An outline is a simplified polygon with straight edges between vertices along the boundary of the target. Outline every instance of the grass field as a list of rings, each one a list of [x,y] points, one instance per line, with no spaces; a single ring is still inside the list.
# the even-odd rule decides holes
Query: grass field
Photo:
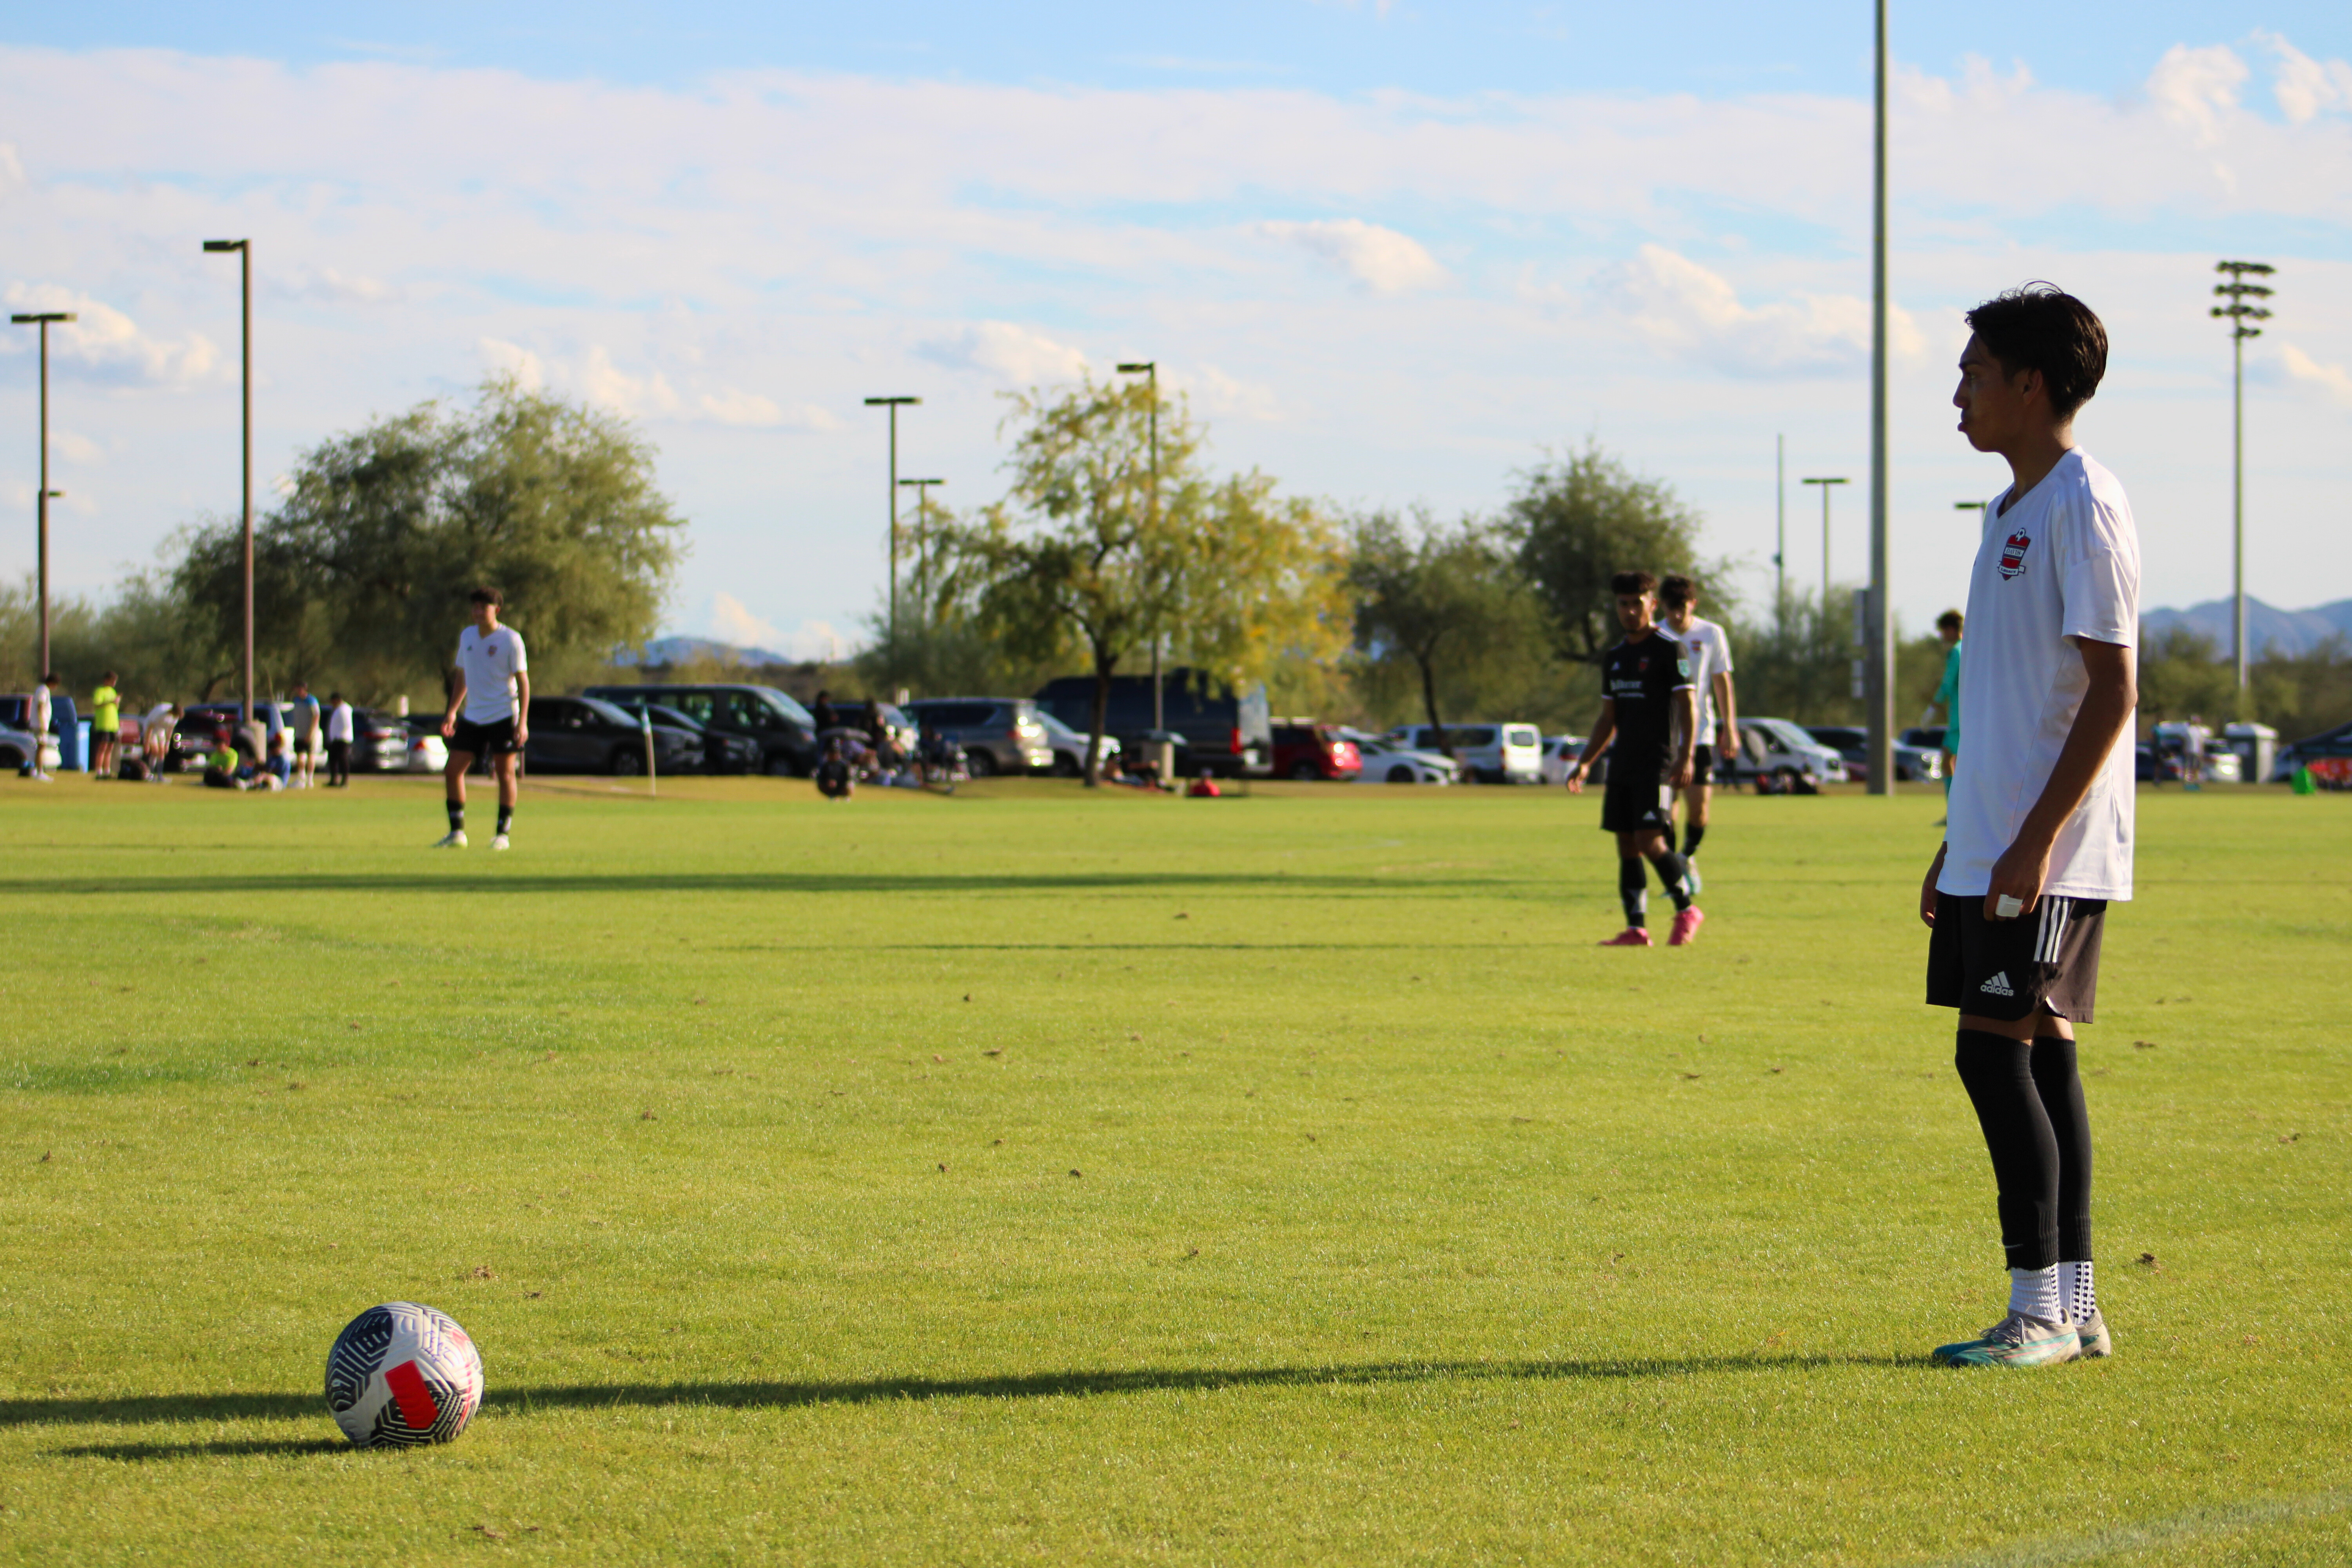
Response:
[[[2139,900],[2111,917],[2099,1022],[2084,1033],[2112,1363],[2004,1374],[1935,1369],[1925,1351],[1991,1322],[2004,1300],[1988,1164],[1949,1062],[1951,1022],[1920,1005],[1916,881],[1936,839],[1937,798],[1722,799],[1705,858],[1710,924],[1691,950],[1597,951],[1619,921],[1597,803],[1552,791],[1279,788],[1210,804],[1024,783],[823,806],[798,784],[678,781],[650,803],[591,781],[530,789],[510,855],[427,853],[442,825],[431,780],[261,799],[71,780],[0,788],[9,932],[0,993],[0,1558],[31,1562],[803,1561],[808,1562],[2305,1563],[2352,1560],[2352,800],[2224,790],[2142,796]],[[474,1427],[446,1449],[359,1454],[336,1436],[320,1392],[327,1345],[362,1307],[408,1298],[451,1310],[482,1346],[490,1392]]]

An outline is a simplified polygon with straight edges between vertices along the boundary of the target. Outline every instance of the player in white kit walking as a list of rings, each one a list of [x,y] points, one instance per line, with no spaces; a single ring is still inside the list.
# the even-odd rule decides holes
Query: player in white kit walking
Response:
[[[1723,626],[1696,615],[1699,589],[1689,576],[1671,574],[1660,582],[1659,597],[1663,624],[1690,659],[1698,729],[1691,782],[1677,792],[1685,809],[1685,824],[1679,847],[1671,819],[1666,831],[1667,847],[1684,857],[1691,893],[1698,894],[1704,886],[1696,858],[1708,826],[1713,768],[1720,762],[1728,774],[1738,752],[1737,709],[1730,648]]]
[[[489,756],[496,775],[499,807],[492,849],[506,850],[518,792],[515,763],[528,738],[527,717],[530,693],[524,642],[517,632],[498,623],[503,598],[495,588],[480,587],[471,595],[475,623],[461,632],[457,652],[457,677],[440,731],[450,744],[445,773],[448,832],[435,847],[465,848],[466,775],[478,756]]]

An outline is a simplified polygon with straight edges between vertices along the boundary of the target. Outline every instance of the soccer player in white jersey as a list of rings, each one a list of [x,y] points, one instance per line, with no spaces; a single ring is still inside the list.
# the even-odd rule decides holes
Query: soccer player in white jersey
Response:
[[[457,676],[440,730],[450,744],[445,773],[448,832],[435,847],[465,848],[466,775],[478,756],[488,755],[496,774],[499,807],[493,850],[506,850],[517,796],[516,761],[528,738],[529,679],[523,641],[517,632],[498,623],[503,598],[495,588],[480,587],[470,595],[475,623],[461,632],[457,652]]]
[[[1685,649],[1691,664],[1698,731],[1694,750],[1691,783],[1676,791],[1685,807],[1685,823],[1679,851],[1684,859],[1692,894],[1704,890],[1696,858],[1708,825],[1712,771],[1717,756],[1736,754],[1738,729],[1731,654],[1724,628],[1696,615],[1699,591],[1691,577],[1671,574],[1660,582],[1659,601],[1666,630]],[[1670,820],[1665,836],[1669,850],[1676,849],[1675,827]]]
[[[2091,1142],[2073,1030],[2091,1022],[2105,910],[2132,895],[2134,752],[2119,743],[2134,717],[2140,561],[2130,506],[2116,478],[2075,445],[2072,420],[2104,376],[2108,343],[2102,322],[2081,300],[2040,282],[2005,293],[1967,314],[1973,333],[1959,362],[1958,428],[1976,448],[2005,458],[2013,482],[1986,508],[1968,600],[1959,702],[1970,730],[1949,795],[1946,838],[1920,889],[1920,918],[1930,926],[1927,1001],[1958,1010],[1956,1063],[1990,1152],[2010,1283],[2008,1313],[1980,1337],[1938,1347],[1934,1359],[1955,1365],[2042,1365],[2113,1352],[2095,1291],[2090,1227]]]

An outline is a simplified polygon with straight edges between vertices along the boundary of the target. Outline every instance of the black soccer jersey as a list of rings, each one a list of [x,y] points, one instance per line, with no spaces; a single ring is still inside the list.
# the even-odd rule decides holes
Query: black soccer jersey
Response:
[[[1604,695],[1612,700],[1614,730],[1610,753],[1612,784],[1622,776],[1663,783],[1671,770],[1674,749],[1674,692],[1694,689],[1689,653],[1662,628],[1656,628],[1639,641],[1622,641],[1604,656],[1601,667]]]

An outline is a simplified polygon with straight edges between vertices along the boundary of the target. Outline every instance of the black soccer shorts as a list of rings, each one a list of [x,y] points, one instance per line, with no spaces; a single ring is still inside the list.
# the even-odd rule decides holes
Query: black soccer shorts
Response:
[[[1694,747],[1691,784],[1696,788],[1711,785],[1714,763],[1714,747],[1707,743],[1700,743]]]
[[[456,725],[447,748],[453,753],[464,752],[476,756],[496,756],[514,752],[516,722],[512,717],[495,721],[478,723],[460,717]]]
[[[1601,830],[1613,833],[1666,831],[1671,822],[1671,789],[1658,781],[1654,774],[1613,765],[1604,789]]]
[[[1988,920],[1982,895],[1954,895],[1938,891],[1927,960],[1927,1003],[2011,1023],[2045,1013],[2078,1024],[2092,1023],[2106,900],[2043,896],[2029,912],[2011,920]]]

